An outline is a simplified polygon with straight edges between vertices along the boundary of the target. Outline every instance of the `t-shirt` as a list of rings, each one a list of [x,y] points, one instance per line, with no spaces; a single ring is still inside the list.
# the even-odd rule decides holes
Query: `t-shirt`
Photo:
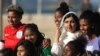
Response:
[[[86,39],[88,40],[88,42],[86,46],[86,50],[92,52],[95,50],[99,51],[99,42],[97,41],[99,41],[97,37],[93,40]]]
[[[46,47],[48,48],[43,48],[42,51],[42,56],[52,56],[51,53],[51,47]]]
[[[13,28],[13,27],[9,25],[4,28],[4,38],[5,42],[4,46],[5,48],[9,48],[14,49],[17,43],[22,39],[23,39],[23,31],[25,24],[21,24],[18,28]]]

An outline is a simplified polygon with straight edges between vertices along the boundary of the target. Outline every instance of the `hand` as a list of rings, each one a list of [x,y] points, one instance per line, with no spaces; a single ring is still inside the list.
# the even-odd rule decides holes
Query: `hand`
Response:
[[[59,39],[61,35],[61,31],[59,27],[57,27],[55,35],[55,39],[54,42],[58,43],[59,41]]]

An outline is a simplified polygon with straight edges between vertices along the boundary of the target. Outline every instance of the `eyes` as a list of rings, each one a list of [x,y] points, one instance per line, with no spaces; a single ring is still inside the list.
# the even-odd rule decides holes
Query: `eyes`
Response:
[[[26,35],[24,36],[26,37],[33,36],[35,34],[28,34]]]
[[[69,21],[65,20],[67,21],[64,21],[64,23],[75,23],[75,21],[73,20]]]

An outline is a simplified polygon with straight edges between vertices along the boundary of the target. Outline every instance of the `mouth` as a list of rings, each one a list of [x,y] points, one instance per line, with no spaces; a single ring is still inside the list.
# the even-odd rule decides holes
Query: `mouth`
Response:
[[[86,31],[85,30],[81,30],[82,34],[86,34]]]

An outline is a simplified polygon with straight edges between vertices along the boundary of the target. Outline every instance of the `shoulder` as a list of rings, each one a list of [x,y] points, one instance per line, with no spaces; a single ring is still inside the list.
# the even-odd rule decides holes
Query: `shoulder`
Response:
[[[79,37],[81,35],[79,31],[77,31],[74,33],[76,37]]]
[[[5,30],[12,28],[10,25],[8,25],[4,27],[4,31]]]
[[[17,28],[22,29],[24,28],[26,24],[22,24]]]

